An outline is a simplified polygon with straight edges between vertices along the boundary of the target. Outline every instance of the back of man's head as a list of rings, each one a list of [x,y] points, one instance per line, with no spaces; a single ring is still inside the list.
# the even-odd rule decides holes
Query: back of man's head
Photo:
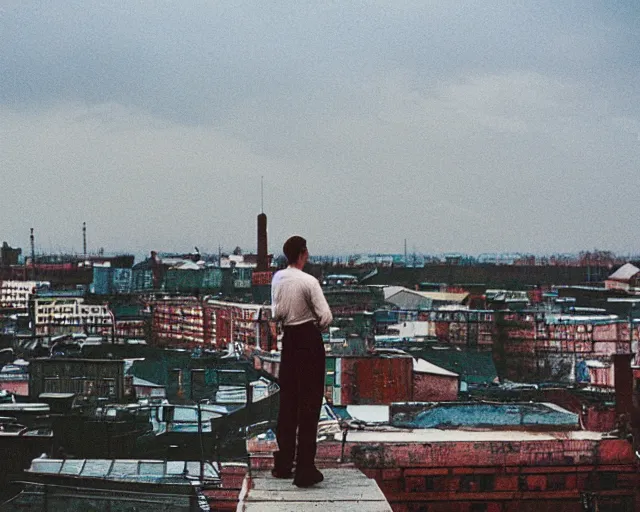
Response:
[[[290,237],[284,244],[283,247],[283,251],[290,265],[295,264],[306,249],[306,240],[298,235]]]

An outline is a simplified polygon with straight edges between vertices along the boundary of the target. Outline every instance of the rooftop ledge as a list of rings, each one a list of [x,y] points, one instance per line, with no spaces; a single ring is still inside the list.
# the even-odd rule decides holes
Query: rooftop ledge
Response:
[[[309,488],[300,489],[293,485],[291,480],[286,480],[273,478],[268,471],[258,471],[247,477],[244,484],[237,510],[249,512],[282,512],[294,510],[303,512],[320,510],[329,511],[388,512],[393,511],[374,479],[369,478],[356,468],[332,468],[323,470],[324,481]]]

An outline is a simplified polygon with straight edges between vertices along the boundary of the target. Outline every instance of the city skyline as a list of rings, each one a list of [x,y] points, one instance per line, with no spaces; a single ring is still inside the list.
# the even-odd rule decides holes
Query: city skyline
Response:
[[[333,258],[337,261],[345,261],[351,258],[386,257],[406,258],[409,263],[417,258],[419,265],[430,259],[435,260],[458,256],[479,263],[487,262],[492,256],[503,262],[512,259],[535,257],[538,265],[543,260],[566,258],[578,260],[588,254],[595,258],[605,259],[609,257],[620,261],[640,261],[640,253],[629,251],[616,252],[601,248],[586,248],[576,251],[551,252],[499,251],[487,251],[476,253],[457,251],[427,252],[408,247],[406,253],[401,246],[397,251],[382,251],[373,249],[366,251],[351,251],[347,249],[341,252],[327,253],[316,252],[310,255],[310,261],[317,262]],[[125,255],[134,255],[136,263],[146,259],[154,252],[163,257],[201,253],[204,259],[217,258],[218,254],[229,255],[239,248],[242,254],[257,254],[255,246],[243,246],[232,244],[213,247],[203,245],[172,249],[165,247],[153,247],[142,250],[122,248],[110,249],[97,246],[88,246],[87,255],[91,257]],[[56,246],[52,245],[48,246],[36,243],[35,248],[36,259],[40,256],[55,257],[75,256],[81,258],[83,254],[82,248]],[[14,244],[13,248],[20,249],[22,261],[31,257],[30,245],[20,246]],[[269,253],[275,258],[284,258],[281,248],[272,247],[272,241],[268,242]]]

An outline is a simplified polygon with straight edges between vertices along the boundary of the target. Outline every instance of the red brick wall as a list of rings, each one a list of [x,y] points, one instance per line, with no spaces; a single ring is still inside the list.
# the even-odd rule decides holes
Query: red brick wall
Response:
[[[225,310],[221,309],[217,309],[216,314],[216,343],[219,348],[223,348],[227,346],[232,341],[231,322],[232,321],[229,313]]]
[[[457,399],[459,383],[457,377],[434,375],[422,373],[413,373],[413,401],[454,401]]]
[[[418,510],[471,512],[477,510],[501,512],[530,511],[561,511],[582,512],[582,498],[592,494],[598,500],[602,510],[631,511],[640,510],[640,502],[637,489],[640,482],[637,463],[631,444],[624,440],[613,439],[600,441],[584,440],[521,441],[410,443],[349,443],[348,438],[345,453],[347,462],[352,462],[368,476],[375,479],[394,510],[400,512],[413,512]],[[319,443],[318,458],[322,460],[336,460],[340,453],[340,443]],[[473,504],[486,506],[473,508]]]
[[[29,396],[29,384],[27,380],[17,381],[0,381],[0,390],[4,390],[20,396]]]
[[[606,432],[612,431],[616,425],[616,413],[614,407],[593,406],[588,407],[583,415],[584,428],[591,431]]]
[[[411,401],[413,392],[413,359],[409,357],[343,357],[342,361],[341,384],[342,396],[342,405],[357,404],[361,405],[368,404],[380,405],[398,401]]]

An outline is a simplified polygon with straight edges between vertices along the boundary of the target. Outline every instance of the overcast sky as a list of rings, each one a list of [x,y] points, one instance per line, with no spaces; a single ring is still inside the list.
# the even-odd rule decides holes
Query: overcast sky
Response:
[[[402,1],[177,1],[36,2],[5,0],[0,5],[0,94],[1,238],[28,251],[29,228],[34,226],[39,250],[82,250],[81,224],[87,221],[89,250],[123,251],[217,251],[218,245],[256,250],[256,216],[260,211],[260,176],[264,176],[264,207],[269,219],[269,249],[279,254],[284,238],[295,233],[307,237],[311,253],[402,252],[405,237],[410,250],[431,253],[513,251],[547,253],[596,248],[640,252],[637,216],[640,193],[640,10],[637,1]]]

